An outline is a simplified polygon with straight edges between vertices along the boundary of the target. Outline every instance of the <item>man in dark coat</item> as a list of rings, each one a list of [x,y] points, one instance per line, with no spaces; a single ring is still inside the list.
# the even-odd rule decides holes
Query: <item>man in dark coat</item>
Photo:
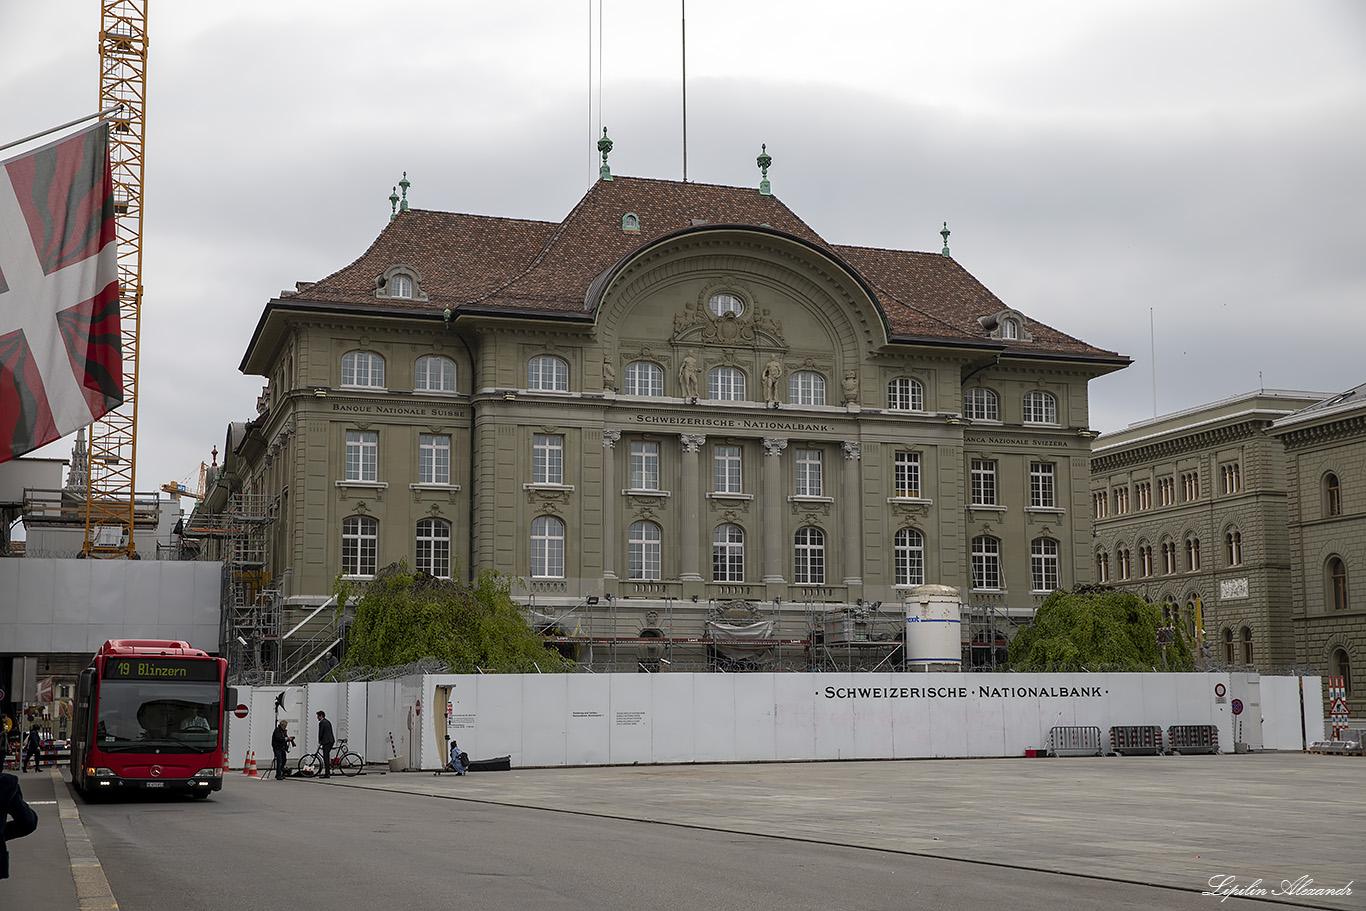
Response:
[[[21,771],[27,771],[29,759],[32,758],[35,771],[41,771],[41,736],[39,724],[33,723],[26,737],[21,766]]]
[[[323,757],[323,777],[331,777],[331,754],[335,741],[332,724],[326,717],[324,711],[318,710],[316,714],[318,721],[318,738]]]
[[[294,742],[294,738],[290,737],[287,732],[287,724],[286,720],[280,720],[272,735],[271,743],[275,760],[275,776],[277,780],[286,778],[287,751]]]
[[[36,829],[38,820],[36,814],[23,799],[18,778],[12,774],[0,773],[0,809],[0,819],[3,823],[2,837],[0,837],[0,879],[9,877],[9,867],[7,841],[28,835]]]

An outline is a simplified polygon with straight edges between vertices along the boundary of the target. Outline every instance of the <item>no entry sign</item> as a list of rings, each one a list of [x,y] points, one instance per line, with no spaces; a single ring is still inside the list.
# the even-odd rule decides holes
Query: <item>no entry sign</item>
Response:
[[[240,719],[247,717],[249,709],[247,705],[243,704],[238,704],[234,711],[235,716]]]

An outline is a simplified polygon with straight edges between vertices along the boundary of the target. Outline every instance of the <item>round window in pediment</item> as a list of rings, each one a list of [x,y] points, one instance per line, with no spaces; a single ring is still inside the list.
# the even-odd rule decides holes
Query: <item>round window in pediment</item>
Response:
[[[744,303],[739,297],[728,293],[719,293],[712,296],[709,301],[709,308],[714,315],[721,317],[728,314],[738,317],[744,312]]]

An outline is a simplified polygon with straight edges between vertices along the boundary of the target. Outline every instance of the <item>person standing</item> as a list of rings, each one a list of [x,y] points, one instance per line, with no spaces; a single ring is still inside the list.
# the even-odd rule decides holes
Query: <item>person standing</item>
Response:
[[[41,771],[40,759],[41,755],[41,735],[38,723],[33,723],[27,735],[23,752],[21,766],[21,771],[26,772],[28,767],[29,758],[32,757],[35,772]]]
[[[278,723],[277,727],[273,733],[271,743],[275,760],[275,776],[278,781],[286,777],[287,752],[290,746],[294,744],[294,738],[287,734],[287,721],[282,719]]]
[[[331,754],[335,741],[332,724],[326,717],[324,711],[318,710],[316,714],[318,721],[318,738],[323,757],[323,771],[322,778],[331,777]]]
[[[12,774],[0,773],[0,820],[3,824],[0,829],[0,879],[9,878],[9,866],[7,841],[28,835],[36,829],[38,821],[36,814],[23,798],[18,778]]]

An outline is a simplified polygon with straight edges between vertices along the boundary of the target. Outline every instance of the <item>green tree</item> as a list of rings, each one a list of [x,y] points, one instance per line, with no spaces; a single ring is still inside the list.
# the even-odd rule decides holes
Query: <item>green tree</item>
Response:
[[[392,667],[431,658],[447,661],[453,672],[515,673],[566,672],[574,668],[573,662],[547,648],[539,636],[529,627],[510,595],[511,579],[491,571],[482,572],[472,586],[410,572],[404,562],[382,570],[373,581],[358,587],[339,578],[333,585],[338,604],[355,603],[355,615],[349,629],[345,656],[338,669]]]
[[[1047,597],[1031,624],[1016,635],[1009,646],[1010,668],[1015,671],[1078,669],[1097,671],[1186,671],[1195,669],[1190,642],[1178,626],[1174,631],[1174,640],[1166,646],[1165,660],[1158,642],[1158,631],[1163,625],[1160,609],[1135,595],[1100,586],[1081,586],[1072,591],[1056,591]]]

